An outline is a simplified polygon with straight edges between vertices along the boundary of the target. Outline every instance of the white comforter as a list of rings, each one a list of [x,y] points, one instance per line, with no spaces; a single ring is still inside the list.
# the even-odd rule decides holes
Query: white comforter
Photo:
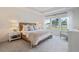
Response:
[[[50,31],[48,30],[36,30],[34,31],[24,31],[23,34],[25,34],[28,38],[29,41],[31,41],[32,45],[37,45],[40,40],[44,40],[44,38],[45,38],[50,35],[51,35]]]

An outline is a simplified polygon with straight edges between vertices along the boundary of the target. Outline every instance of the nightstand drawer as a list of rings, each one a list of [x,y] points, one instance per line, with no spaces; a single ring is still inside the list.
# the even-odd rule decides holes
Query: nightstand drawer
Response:
[[[10,32],[9,35],[9,41],[16,40],[17,39],[21,39],[21,33],[19,32]]]
[[[12,38],[16,38],[22,36],[19,34],[18,35],[14,35],[10,37]]]

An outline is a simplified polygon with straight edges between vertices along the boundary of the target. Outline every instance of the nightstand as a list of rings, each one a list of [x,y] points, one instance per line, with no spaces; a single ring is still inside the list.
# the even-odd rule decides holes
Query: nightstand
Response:
[[[20,39],[21,39],[21,33],[18,31],[11,31],[13,32],[9,32],[9,41]]]

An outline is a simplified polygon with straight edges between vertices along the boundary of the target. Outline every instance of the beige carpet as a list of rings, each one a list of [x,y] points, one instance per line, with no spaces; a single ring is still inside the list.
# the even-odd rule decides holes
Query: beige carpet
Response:
[[[28,43],[21,39],[22,40],[18,40],[10,42],[7,41],[3,42],[0,43],[0,52],[64,52],[68,51],[68,42],[63,39],[60,40],[60,38],[56,36],[54,36],[54,37],[45,41],[36,47],[35,48],[31,48]]]

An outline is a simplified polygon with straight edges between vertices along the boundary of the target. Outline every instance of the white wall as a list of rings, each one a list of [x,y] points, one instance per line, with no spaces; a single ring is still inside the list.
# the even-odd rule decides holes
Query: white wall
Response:
[[[73,31],[69,31],[69,51],[76,52],[74,51],[78,51],[79,53],[79,30],[78,31],[74,31],[74,29],[79,29],[79,12],[79,8],[75,8],[71,10],[70,10],[68,14],[70,18],[69,21],[69,26],[70,30],[71,30]]]
[[[6,40],[7,40],[8,36],[7,33],[8,35],[10,24],[10,20],[14,20],[13,19],[18,21],[19,22],[38,22],[42,24],[43,24],[43,16],[35,11],[32,10],[28,8],[10,8],[12,7],[8,8],[9,7],[4,8],[0,7],[0,36],[1,34],[0,38],[0,42]]]
[[[69,31],[69,52],[79,52],[79,31]]]
[[[79,27],[79,8],[74,8],[68,12],[69,20],[68,24],[69,22],[69,29],[74,29],[78,27]]]

